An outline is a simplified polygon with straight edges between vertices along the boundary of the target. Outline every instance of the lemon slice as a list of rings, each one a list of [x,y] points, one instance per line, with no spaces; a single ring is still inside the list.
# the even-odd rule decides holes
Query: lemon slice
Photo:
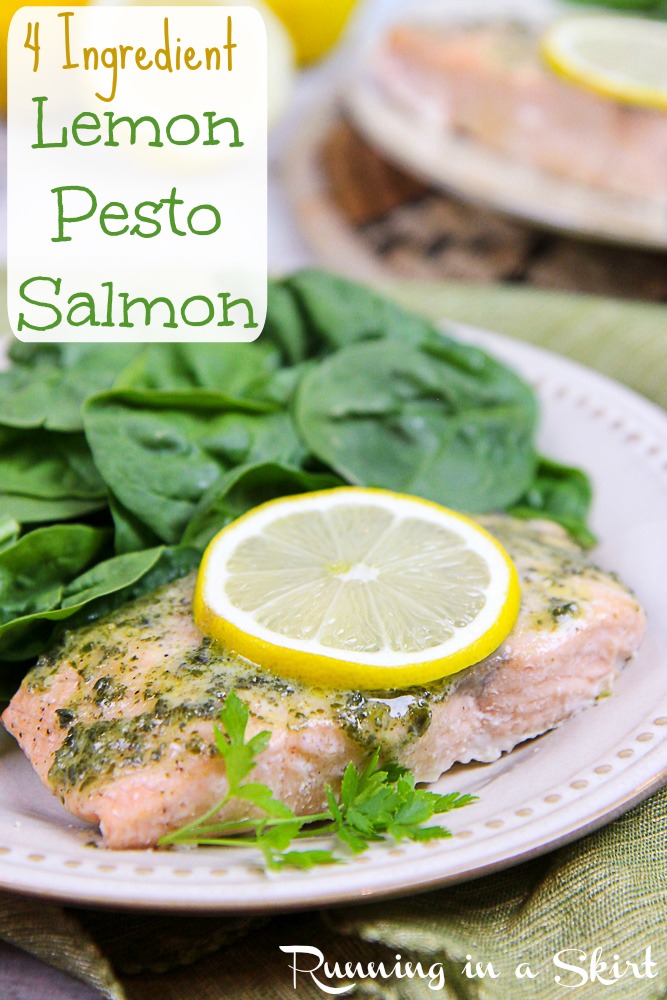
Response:
[[[515,623],[520,601],[518,578],[511,559],[497,541],[474,521],[434,503],[387,491],[349,487],[272,500],[252,510],[218,533],[207,549],[200,568],[194,599],[194,618],[203,632],[223,642],[229,649],[281,675],[297,677],[317,685],[359,689],[404,687],[424,683],[458,671],[484,658],[501,644]]]
[[[567,18],[553,24],[543,36],[541,48],[544,59],[558,73],[569,80],[603,96],[626,103],[667,110],[667,24],[640,18],[600,15],[596,16]]]

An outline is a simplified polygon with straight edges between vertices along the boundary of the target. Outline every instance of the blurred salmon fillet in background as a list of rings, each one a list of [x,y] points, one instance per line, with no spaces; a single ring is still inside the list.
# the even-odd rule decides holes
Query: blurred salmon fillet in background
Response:
[[[390,33],[377,63],[377,77],[384,91],[425,121],[464,134],[494,150],[546,172],[584,184],[630,196],[667,198],[667,112],[620,104],[562,80],[542,63],[536,35],[525,27],[509,24],[448,30],[399,25]]]

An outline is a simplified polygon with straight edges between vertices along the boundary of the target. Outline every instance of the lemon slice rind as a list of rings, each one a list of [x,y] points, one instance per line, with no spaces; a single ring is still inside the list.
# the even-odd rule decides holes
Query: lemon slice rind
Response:
[[[542,37],[540,46],[542,57],[552,70],[565,79],[603,97],[622,103],[652,109],[667,110],[667,73],[664,69],[667,64],[667,25],[645,19],[608,15],[575,16],[559,20],[550,26]]]
[[[377,489],[345,487],[271,500],[235,520],[215,536],[204,554],[195,590],[194,617],[200,629],[240,656],[284,677],[293,677],[317,685],[357,689],[381,689],[412,686],[433,681],[477,663],[498,648],[515,624],[520,604],[520,590],[516,569],[507,553],[492,535],[471,519],[429,501]],[[452,637],[438,645],[417,651],[398,652],[387,648],[370,653],[352,649],[336,649],[312,639],[305,640],[277,633],[258,622],[252,613],[236,606],[229,598],[225,589],[230,578],[229,563],[242,543],[263,533],[279,516],[306,511],[328,511],[349,500],[355,506],[385,507],[396,517],[418,518],[423,523],[454,530],[468,550],[480,556],[488,566],[490,582],[484,606],[471,622],[456,630]]]

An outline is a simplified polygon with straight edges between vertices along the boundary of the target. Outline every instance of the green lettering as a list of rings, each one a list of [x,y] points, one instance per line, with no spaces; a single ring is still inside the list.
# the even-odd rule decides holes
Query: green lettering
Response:
[[[169,206],[169,218],[171,231],[176,235],[181,236],[186,236],[186,233],[178,228],[176,224],[175,213],[175,209],[177,205],[183,205],[184,201],[176,197],[176,187],[172,187],[170,197],[161,199],[160,204],[167,205]]]
[[[52,329],[60,324],[62,320],[62,314],[58,308],[53,304],[35,299],[26,294],[26,289],[34,282],[44,281],[52,284],[56,295],[60,295],[61,279],[56,279],[46,276],[35,276],[25,281],[20,285],[19,292],[21,299],[27,303],[48,309],[54,313],[56,318],[51,323],[41,326],[28,322],[23,311],[19,315],[17,331],[19,332],[24,329],[28,329],[38,331],[46,331]]]
[[[43,105],[48,101],[48,97],[45,96],[41,97],[36,97],[32,98],[33,102],[37,103],[38,107],[37,112],[37,142],[33,144],[31,148],[37,149],[52,148],[61,148],[67,146],[67,131],[65,127],[62,128],[61,137],[61,142],[45,142],[43,131]]]
[[[219,212],[213,205],[199,205],[192,209],[188,215],[187,219],[188,227],[193,234],[198,235],[209,235],[213,234],[219,230],[221,223],[221,217]],[[195,230],[193,224],[193,220],[197,212],[209,210],[213,215],[215,221],[211,229],[205,230]]]
[[[110,230],[107,225],[107,220],[125,221],[130,217],[126,206],[119,202],[111,202],[104,206],[100,213],[100,227],[105,234],[111,236],[118,236],[122,235],[128,231],[129,227],[128,224],[114,231]],[[114,212],[113,209],[120,209],[119,213]]]
[[[87,140],[80,137],[79,132],[85,130],[92,130],[99,131],[100,127],[100,120],[96,114],[83,112],[76,116],[72,123],[71,129],[73,141],[82,146],[91,146],[100,142],[101,136],[97,134],[94,138]],[[91,119],[89,123],[84,120]]]
[[[200,295],[194,295],[185,300],[181,308],[181,317],[186,325],[194,327],[200,327],[208,325],[213,319],[215,312],[215,308],[213,303],[208,297]],[[204,302],[208,314],[206,318],[202,320],[188,320],[186,313],[187,307],[194,302]]]
[[[101,323],[101,326],[105,327],[112,327],[115,325],[113,321],[113,297],[114,287],[112,281],[101,282],[101,287],[107,289],[107,302],[106,317],[105,321]]]
[[[160,234],[161,230],[161,225],[158,219],[145,217],[141,210],[146,206],[152,207],[153,215],[160,211],[162,207],[162,203],[157,203],[149,201],[145,201],[138,204],[135,209],[135,216],[139,223],[144,222],[153,227],[154,232],[144,232],[139,224],[133,226],[129,234],[133,236],[137,235],[145,239],[152,238]]]
[[[166,328],[172,328],[177,329],[178,325],[175,320],[175,309],[171,300],[162,296],[157,297],[150,301],[142,296],[130,300],[129,293],[119,293],[119,297],[123,302],[123,321],[117,325],[124,328],[132,328],[136,325],[129,320],[129,310],[134,306],[138,304],[143,305],[145,313],[144,326],[150,326],[152,322],[153,307],[161,303],[166,305],[169,312],[170,320],[161,324]]]
[[[51,193],[56,194],[58,205],[58,237],[52,238],[52,242],[62,242],[71,241],[72,237],[64,235],[64,230],[65,224],[78,222],[88,220],[94,213],[97,206],[97,199],[91,190],[85,187],[73,185],[51,189]],[[73,191],[85,192],[89,197],[91,201],[91,206],[88,212],[78,216],[70,216],[68,217],[64,215],[64,204],[63,193]]]
[[[244,323],[244,328],[256,328],[260,325],[254,321],[254,314],[252,306],[249,300],[245,298],[239,298],[229,302],[232,293],[226,292],[224,293],[218,293],[217,297],[221,299],[223,308],[223,320],[217,324],[220,327],[227,327],[235,325],[234,321],[229,318],[229,313],[232,308],[241,305],[245,305],[247,310],[248,318],[248,322]]]
[[[129,125],[130,137],[130,145],[136,144],[138,126],[144,123],[149,123],[153,129],[153,139],[147,143],[149,146],[161,148],[164,144],[160,136],[160,127],[158,122],[153,116],[147,115],[142,116],[135,120],[127,116],[114,117],[114,113],[110,111],[104,113],[108,120],[108,138],[103,145],[113,147],[117,147],[121,144],[115,140],[115,130],[118,125],[125,122]]]
[[[70,296],[67,301],[71,307],[67,315],[67,322],[71,325],[76,327],[87,325],[94,327],[100,326],[100,324],[96,319],[95,303],[91,294],[86,292],[79,292]],[[79,320],[75,319],[76,314],[79,310],[83,312],[83,317]]]
[[[166,134],[168,139],[172,144],[182,146],[192,144],[198,140],[200,133],[200,129],[199,124],[193,116],[188,114],[180,114],[169,120],[166,126]],[[193,130],[190,138],[180,140],[173,137],[172,132],[172,128],[178,121],[184,121],[191,123]]]
[[[233,132],[234,140],[228,144],[231,147],[241,147],[245,144],[240,140],[238,124],[234,118],[228,117],[220,118],[214,121],[216,112],[213,111],[209,112],[204,112],[204,117],[208,119],[208,137],[201,145],[216,145],[220,144],[220,140],[216,138],[214,134],[215,130],[218,126],[226,124],[231,126]]]

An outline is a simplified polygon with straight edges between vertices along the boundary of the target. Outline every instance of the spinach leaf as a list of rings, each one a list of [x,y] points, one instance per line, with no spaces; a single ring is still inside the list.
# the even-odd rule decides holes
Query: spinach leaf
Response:
[[[71,374],[54,368],[42,373],[37,379],[31,368],[18,368],[0,374],[0,424],[18,428],[41,427],[63,431],[81,430],[82,425],[80,411],[81,405],[87,394],[87,386]]]
[[[16,542],[19,537],[21,529],[19,522],[12,518],[2,516],[0,519],[0,550],[8,547]]]
[[[0,625],[0,660],[18,661],[32,658],[38,655],[47,647],[59,622],[67,621],[69,627],[76,627],[109,613],[118,607],[188,572],[196,566],[199,556],[198,551],[184,547],[171,549],[159,548],[109,558],[49,594],[49,606],[18,615]]]
[[[68,584],[103,555],[109,544],[110,534],[109,530],[80,525],[55,525],[34,530],[0,551],[0,625],[19,616],[50,609],[59,603]]]
[[[409,492],[470,512],[498,510],[518,501],[533,480],[536,463],[533,441],[538,411],[532,391],[516,374],[477,348],[464,346],[434,334],[411,346],[395,338],[347,346],[306,373],[297,391],[294,411],[298,430],[312,453],[349,482]]]
[[[32,525],[70,521],[87,516],[104,509],[107,501],[103,498],[92,500],[63,498],[59,499],[46,499],[9,493],[0,493],[0,518],[8,517],[17,520],[26,525]]]
[[[661,18],[667,17],[667,4],[666,0],[568,0],[570,2],[588,6],[593,5],[597,7],[608,7],[613,9],[631,12],[635,11]]]
[[[116,378],[132,359],[144,350],[143,345],[29,344],[15,343],[10,350],[10,356],[17,364],[9,371],[0,373],[0,424],[17,428],[45,428],[57,431],[81,431],[83,427],[81,408],[86,398],[92,394],[112,386]]]
[[[288,279],[270,282],[267,309],[267,317],[261,339],[277,347],[285,364],[290,365],[299,364],[314,353],[307,325],[296,298],[288,285]]]
[[[240,515],[264,502],[280,497],[344,485],[340,478],[327,474],[307,472],[297,468],[272,462],[236,467],[225,475],[211,492],[202,498],[185,532],[183,542],[203,549],[218,531]]]
[[[51,499],[71,498],[98,499],[104,496],[104,483],[97,470],[83,435],[50,432],[39,429],[29,431],[0,428],[0,464],[3,470],[1,487],[2,491]]]
[[[252,397],[281,365],[279,350],[271,344],[261,341],[253,343],[202,343],[152,344],[128,366],[116,381],[115,388],[123,388],[153,390],[212,389],[231,397]]]
[[[67,588],[62,608],[75,611],[67,626],[73,628],[108,614],[125,604],[193,571],[200,564],[201,552],[190,546],[183,545],[171,547],[161,546],[113,557],[77,579]]]
[[[77,517],[106,505],[105,485],[93,461],[90,451],[82,434],[68,434],[36,428],[31,430],[0,427],[0,517],[12,517],[22,523],[48,522]]]
[[[516,504],[507,512],[516,517],[525,518],[545,517],[560,523],[580,545],[586,548],[594,546],[597,540],[586,525],[592,501],[592,487],[588,476],[578,469],[562,465],[547,458],[541,457],[534,479],[529,488]]]
[[[384,297],[352,281],[315,270],[305,270],[283,280],[283,288],[293,295],[306,329],[305,344],[296,360],[315,355],[322,355],[361,340],[399,337],[404,344],[417,342],[434,332],[434,327],[426,320],[403,309]],[[270,299],[269,311],[273,305],[273,299]]]
[[[138,540],[138,525],[147,528],[162,541],[172,544],[179,542],[202,496],[231,469],[244,464],[273,460],[299,465],[304,454],[303,446],[295,434],[289,414],[263,404],[230,399],[220,394],[199,390],[175,392],[114,391],[91,398],[84,408],[86,433],[96,463],[113,497],[136,519],[133,531]]]
[[[161,545],[161,541],[154,531],[145,524],[121,503],[115,495],[109,494],[109,505],[114,525],[114,546],[117,554],[137,551],[143,549]]]
[[[136,354],[144,350],[144,344],[91,344],[83,342],[77,343],[30,343],[13,340],[8,351],[8,356],[14,364],[30,367],[36,370],[44,370],[50,367],[66,370],[71,370],[80,366],[92,368],[96,367],[109,368],[117,372],[121,371]]]

